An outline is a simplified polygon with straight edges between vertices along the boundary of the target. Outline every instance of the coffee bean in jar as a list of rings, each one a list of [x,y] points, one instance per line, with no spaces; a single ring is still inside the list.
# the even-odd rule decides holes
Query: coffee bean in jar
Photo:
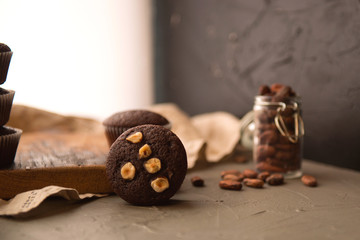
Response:
[[[255,126],[254,139],[253,156],[257,171],[261,172],[266,171],[273,173],[280,173],[284,174],[285,178],[291,178],[300,177],[302,173],[301,170],[302,146],[304,131],[303,121],[301,117],[301,98],[293,91],[291,87],[280,84],[274,84],[270,86],[263,85],[259,89],[259,95],[255,97],[254,112],[254,118]]]

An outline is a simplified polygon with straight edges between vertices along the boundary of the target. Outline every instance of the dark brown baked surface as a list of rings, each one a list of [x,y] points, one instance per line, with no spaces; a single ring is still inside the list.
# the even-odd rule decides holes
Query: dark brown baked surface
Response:
[[[169,123],[169,121],[164,117],[159,114],[150,111],[144,110],[131,110],[129,111],[125,111],[116,113],[104,120],[103,124],[106,126],[125,127],[132,127],[147,124],[161,125],[165,125]]]
[[[10,47],[9,47],[5,44],[4,43],[0,43],[0,52],[7,52],[11,51]]]
[[[155,125],[142,125],[130,129],[124,132],[114,143],[110,149],[106,164],[106,169],[107,175],[115,193],[129,203],[137,205],[156,205],[165,203],[169,199],[178,191],[185,177],[187,169],[187,159],[185,150],[183,145],[179,138],[171,131],[163,127]],[[159,159],[161,163],[160,170],[154,173],[150,173],[145,167],[145,163],[149,160],[155,158]],[[161,192],[156,192],[152,186],[152,182],[157,179],[168,179],[169,187]],[[121,171],[124,165],[130,163],[135,167],[135,173],[132,179],[124,179]],[[139,155],[139,150],[146,144],[151,148],[151,154],[142,158]],[[141,132],[143,138],[138,142],[134,142],[127,140],[128,136]]]
[[[9,93],[9,91],[0,87],[0,95],[7,94]]]

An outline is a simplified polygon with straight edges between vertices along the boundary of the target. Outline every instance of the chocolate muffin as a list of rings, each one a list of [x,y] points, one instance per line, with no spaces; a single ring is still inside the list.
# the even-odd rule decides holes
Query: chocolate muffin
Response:
[[[11,50],[6,44],[2,43],[0,43],[0,84],[3,84],[6,80],[7,74],[13,52]]]
[[[125,111],[116,113],[104,120],[103,124],[105,127],[105,132],[109,146],[111,146],[115,141],[122,133],[130,128],[137,126],[146,124],[159,125],[165,127],[169,129],[171,128],[169,121],[164,117],[159,114],[150,111],[144,110],[131,110],[129,111]]]
[[[12,106],[15,91],[10,90],[6,90],[2,88],[0,88],[0,126],[2,126],[6,124],[8,122]]]
[[[187,169],[187,160],[185,148],[179,138],[170,130],[161,126],[153,125],[141,125],[127,130],[117,139],[111,147],[106,163],[106,171],[109,180],[115,193],[129,203],[136,205],[157,205],[166,203],[179,189],[185,177]]]
[[[14,128],[8,127],[0,127],[0,168],[7,168],[11,166],[13,164],[15,157],[18,145],[22,132],[22,130]]]

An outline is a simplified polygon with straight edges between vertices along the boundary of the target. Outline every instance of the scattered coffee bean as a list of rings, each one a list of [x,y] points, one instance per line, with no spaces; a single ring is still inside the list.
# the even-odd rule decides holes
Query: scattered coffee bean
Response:
[[[260,179],[255,179],[245,178],[243,181],[244,184],[249,187],[258,188],[262,188],[264,184],[264,182]]]
[[[219,183],[219,187],[223,189],[232,190],[241,190],[242,188],[242,183],[237,181],[229,180],[221,180]]]
[[[266,177],[266,182],[270,185],[280,185],[284,183],[284,178],[282,174],[277,173],[270,175],[267,179]]]
[[[235,175],[241,174],[241,172],[237,170],[226,170],[221,172],[221,176],[222,178],[226,175],[230,174]]]
[[[267,177],[271,176],[269,175],[271,174],[267,171],[265,171],[260,173],[259,173],[257,177],[259,179],[263,180],[265,182]]]
[[[257,178],[258,173],[256,171],[249,169],[245,169],[243,172],[243,174],[245,177],[246,178]]]
[[[192,181],[193,186],[197,187],[201,187],[204,186],[204,180],[198,176],[195,176],[191,178],[191,183]]]
[[[303,175],[301,179],[301,180],[303,183],[304,184],[307,186],[313,187],[317,186],[317,181],[315,177],[308,175]]]
[[[236,175],[232,174],[226,174],[223,178],[223,180],[231,180],[235,181],[242,182],[244,178],[245,178],[243,174],[239,173],[241,174]]]

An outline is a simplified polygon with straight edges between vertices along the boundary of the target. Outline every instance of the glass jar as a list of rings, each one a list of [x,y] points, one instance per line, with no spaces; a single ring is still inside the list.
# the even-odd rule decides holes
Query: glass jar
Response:
[[[271,96],[255,96],[254,113],[254,119],[255,127],[254,136],[253,157],[257,171],[261,172],[265,171],[281,173],[287,178],[295,178],[301,176],[302,147],[304,131],[304,126],[301,114],[301,97],[290,97],[283,100],[282,102],[274,101]]]

